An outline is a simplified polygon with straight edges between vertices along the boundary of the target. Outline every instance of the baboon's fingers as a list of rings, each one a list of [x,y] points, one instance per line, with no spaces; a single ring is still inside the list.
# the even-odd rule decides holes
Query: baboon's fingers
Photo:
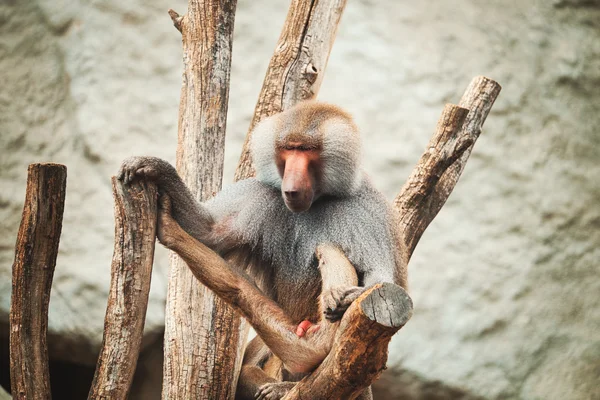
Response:
[[[343,308],[337,308],[333,310],[327,309],[324,313],[326,319],[330,322],[336,322],[340,320],[343,316],[345,312],[347,309],[347,307]]]
[[[289,390],[295,386],[295,382],[276,382],[272,383],[268,383],[260,387],[256,395],[256,400],[276,400],[280,399],[286,395],[289,391]]]
[[[126,178],[125,183],[128,184],[132,183],[134,179],[134,172],[130,169],[128,169]]]

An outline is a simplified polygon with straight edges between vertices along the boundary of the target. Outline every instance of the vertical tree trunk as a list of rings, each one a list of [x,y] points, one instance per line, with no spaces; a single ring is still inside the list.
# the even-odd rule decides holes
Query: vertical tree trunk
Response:
[[[66,186],[66,166],[57,164],[31,164],[28,169],[28,177],[25,203],[17,239],[13,271],[12,292],[10,314],[10,354],[11,388],[13,399],[51,399],[46,336],[48,323],[48,310],[52,281],[55,268],[62,225]]]
[[[182,32],[184,69],[179,114],[179,135],[177,153],[177,170],[198,201],[204,201],[220,190],[222,178],[224,146],[230,75],[232,37],[236,4],[236,0],[189,0],[188,13],[182,17],[170,9],[170,14],[175,26]],[[173,254],[171,260],[165,324],[163,399],[233,399],[245,336],[240,334],[240,319],[230,308],[196,280],[187,266],[180,258]]]
[[[155,186],[144,181],[137,181],[126,186],[113,176],[112,183],[115,205],[115,242],[111,270],[111,283],[105,320],[103,341],[92,386],[88,399],[126,399],[133,379],[141,345],[149,295],[156,234],[157,212],[157,192]]]

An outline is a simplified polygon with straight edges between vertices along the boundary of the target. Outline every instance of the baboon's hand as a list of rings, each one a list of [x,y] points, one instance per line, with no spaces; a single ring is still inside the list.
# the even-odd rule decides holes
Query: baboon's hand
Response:
[[[367,288],[355,286],[338,286],[330,289],[323,293],[321,297],[325,318],[330,321],[333,322],[340,320],[345,312],[355,299],[356,300]]]
[[[159,199],[157,232],[157,238],[164,246],[170,249],[173,249],[175,245],[181,241],[182,234],[185,233],[179,225],[173,218],[171,214],[171,201],[168,195],[162,194]]]
[[[268,383],[261,386],[258,390],[255,396],[255,400],[278,400],[284,397],[296,384],[296,382],[276,382],[272,383]]]
[[[174,172],[175,170],[169,163],[157,157],[138,156],[128,158],[123,161],[119,169],[117,176],[118,180],[122,180],[127,185],[136,179],[143,178],[154,181],[158,181],[160,177]]]

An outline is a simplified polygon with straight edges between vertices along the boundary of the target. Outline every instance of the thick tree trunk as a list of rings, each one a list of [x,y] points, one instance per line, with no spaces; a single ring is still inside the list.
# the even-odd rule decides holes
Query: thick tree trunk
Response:
[[[47,337],[48,311],[52,281],[55,268],[62,225],[66,186],[66,166],[57,164],[31,164],[28,169],[28,175],[25,204],[16,244],[15,259],[12,272],[13,276],[10,315],[10,355],[11,389],[14,399],[51,399],[48,363]]]
[[[280,112],[294,105],[300,101],[314,98],[318,93],[344,8],[347,0],[292,0],[276,49],[270,61],[254,114],[235,175],[235,181],[255,175],[248,147],[252,129],[263,118]]]
[[[180,16],[173,11],[169,12],[177,29],[182,33],[184,68],[179,115],[179,135],[177,153],[177,170],[198,201],[204,201],[220,190],[222,178],[224,145],[229,88],[232,40],[236,0],[189,0],[187,15]],[[245,338],[244,332],[240,332],[240,319],[227,305],[196,280],[187,266],[180,258],[172,254],[165,323],[163,399],[233,399]]]
[[[113,177],[112,182],[115,205],[115,242],[111,270],[111,283],[105,320],[103,341],[92,386],[88,399],[126,399],[133,379],[141,344],[150,288],[151,276],[155,245],[156,231],[157,191],[154,185],[141,180],[127,185]]]

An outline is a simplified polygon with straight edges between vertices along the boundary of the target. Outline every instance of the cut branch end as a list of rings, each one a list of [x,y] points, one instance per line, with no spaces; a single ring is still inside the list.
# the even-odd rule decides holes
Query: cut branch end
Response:
[[[297,384],[283,399],[288,400],[304,399],[308,393],[312,399],[323,399],[338,400],[354,398],[373,383],[385,368],[387,360],[388,346],[392,336],[409,321],[412,315],[413,306],[412,301],[404,289],[392,283],[376,284],[364,292],[350,307],[344,316],[335,337],[332,349],[321,365],[310,375]]]
[[[412,316],[413,306],[412,300],[406,291],[397,285],[389,283],[385,283],[372,289],[364,299],[360,303],[360,308],[366,317],[372,321],[385,327],[399,329],[405,325]]]

